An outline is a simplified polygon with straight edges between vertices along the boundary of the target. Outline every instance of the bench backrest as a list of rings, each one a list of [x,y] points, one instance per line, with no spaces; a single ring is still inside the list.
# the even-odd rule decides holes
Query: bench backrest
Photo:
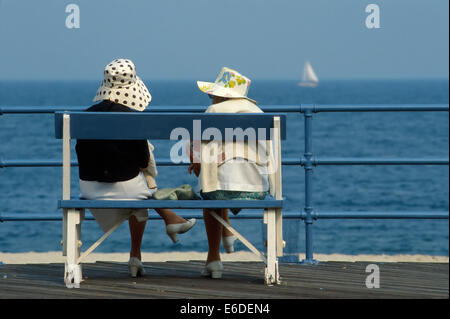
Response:
[[[276,199],[282,199],[281,182],[281,140],[286,139],[286,115],[260,114],[228,114],[156,113],[94,112],[56,112],[55,117],[55,138],[63,140],[63,200],[70,200],[71,139],[127,140],[134,139],[167,140],[178,140],[180,136],[184,139],[197,140],[209,140],[221,138],[223,140],[272,140],[274,144],[274,152],[276,163],[275,179],[276,183]]]
[[[262,140],[270,139],[271,134],[270,130],[274,128],[274,115],[266,114],[224,114],[160,113],[156,113],[94,112],[57,112],[55,116],[55,136],[59,139],[63,139],[63,118],[65,114],[70,116],[70,138],[79,139],[141,139],[160,140],[179,139],[172,136],[182,130],[174,131],[175,128],[181,128],[189,135],[190,139],[212,140],[216,136],[208,133],[220,132],[222,140],[236,139],[235,129],[239,128],[245,133],[256,133],[254,134],[243,134],[245,140],[254,138]],[[277,115],[280,119],[280,137],[283,141],[286,136],[285,115]]]

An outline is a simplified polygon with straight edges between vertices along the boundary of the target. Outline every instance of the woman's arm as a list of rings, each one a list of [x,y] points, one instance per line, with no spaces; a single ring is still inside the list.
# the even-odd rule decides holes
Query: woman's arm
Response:
[[[201,164],[200,166],[199,160],[194,160],[194,149],[193,151],[194,145],[196,143],[189,142],[186,146],[187,150],[186,151],[188,152],[191,164],[188,169],[189,174],[192,174],[192,170],[197,177],[198,177],[200,173],[201,169]]]

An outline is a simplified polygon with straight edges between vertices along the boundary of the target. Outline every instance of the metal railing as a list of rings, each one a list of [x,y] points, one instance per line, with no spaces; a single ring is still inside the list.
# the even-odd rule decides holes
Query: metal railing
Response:
[[[305,205],[301,212],[289,212],[283,213],[283,218],[290,219],[302,219],[305,224],[305,258],[301,263],[306,264],[313,264],[317,262],[313,257],[313,225],[315,220],[322,219],[449,219],[449,211],[404,211],[392,212],[384,211],[380,212],[368,211],[320,211],[314,208],[312,199],[313,189],[313,171],[315,166],[322,165],[449,165],[449,158],[398,158],[394,159],[380,158],[349,158],[319,157],[314,155],[312,151],[312,120],[314,113],[325,112],[428,112],[432,111],[449,112],[449,106],[441,104],[432,105],[302,105],[262,106],[263,111],[267,113],[300,113],[304,115],[304,154],[298,158],[286,158],[282,159],[282,165],[303,166],[305,176]],[[7,114],[50,114],[56,111],[72,111],[86,109],[80,106],[66,107],[15,106],[11,107],[0,107],[0,115]],[[50,159],[42,160],[27,160],[23,159],[7,160],[0,158],[0,168],[15,167],[57,167],[62,166],[62,161]],[[206,107],[200,106],[153,106],[145,112],[204,112]],[[2,218],[0,215],[0,222],[5,221],[44,220],[61,220],[61,218],[36,216]],[[174,164],[168,159],[159,159],[157,164],[161,166],[184,165],[188,164]],[[261,218],[255,213],[241,213],[238,218],[248,219]],[[200,213],[191,217],[202,218]],[[72,166],[79,165],[73,161]],[[157,220],[161,217],[151,217]]]

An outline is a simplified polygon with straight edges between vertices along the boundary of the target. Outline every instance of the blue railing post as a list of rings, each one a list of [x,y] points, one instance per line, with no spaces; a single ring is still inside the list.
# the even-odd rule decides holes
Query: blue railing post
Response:
[[[306,252],[305,250],[306,258],[300,263],[305,264],[314,264],[319,263],[313,259],[313,212],[314,212],[312,200],[313,184],[313,162],[312,139],[312,124],[313,106],[306,106],[303,111],[304,115],[304,122],[305,126],[304,130],[304,157],[305,183],[305,206],[304,210],[305,218],[304,220],[305,224],[305,236]]]

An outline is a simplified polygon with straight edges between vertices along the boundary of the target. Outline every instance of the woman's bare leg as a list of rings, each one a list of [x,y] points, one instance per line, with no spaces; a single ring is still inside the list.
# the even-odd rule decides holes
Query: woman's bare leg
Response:
[[[223,227],[209,212],[208,210],[204,209],[203,212],[205,227],[207,235],[208,241],[208,255],[206,263],[207,264],[213,261],[221,261],[220,254],[220,244],[222,235]],[[226,213],[226,209],[219,209],[214,211],[223,218],[225,217]]]
[[[135,257],[141,260],[141,246],[142,240],[146,225],[146,221],[138,222],[137,218],[133,215],[129,218],[129,226],[131,238],[131,242],[130,257]]]
[[[230,226],[231,224],[231,223],[229,219],[228,209],[223,209],[223,213],[222,217]],[[222,237],[226,237],[234,235],[226,228],[224,226],[222,232]]]
[[[173,211],[171,209],[163,208],[158,208],[154,210],[163,218],[163,219],[166,225],[172,224],[176,224],[185,223],[187,220],[178,215]]]

